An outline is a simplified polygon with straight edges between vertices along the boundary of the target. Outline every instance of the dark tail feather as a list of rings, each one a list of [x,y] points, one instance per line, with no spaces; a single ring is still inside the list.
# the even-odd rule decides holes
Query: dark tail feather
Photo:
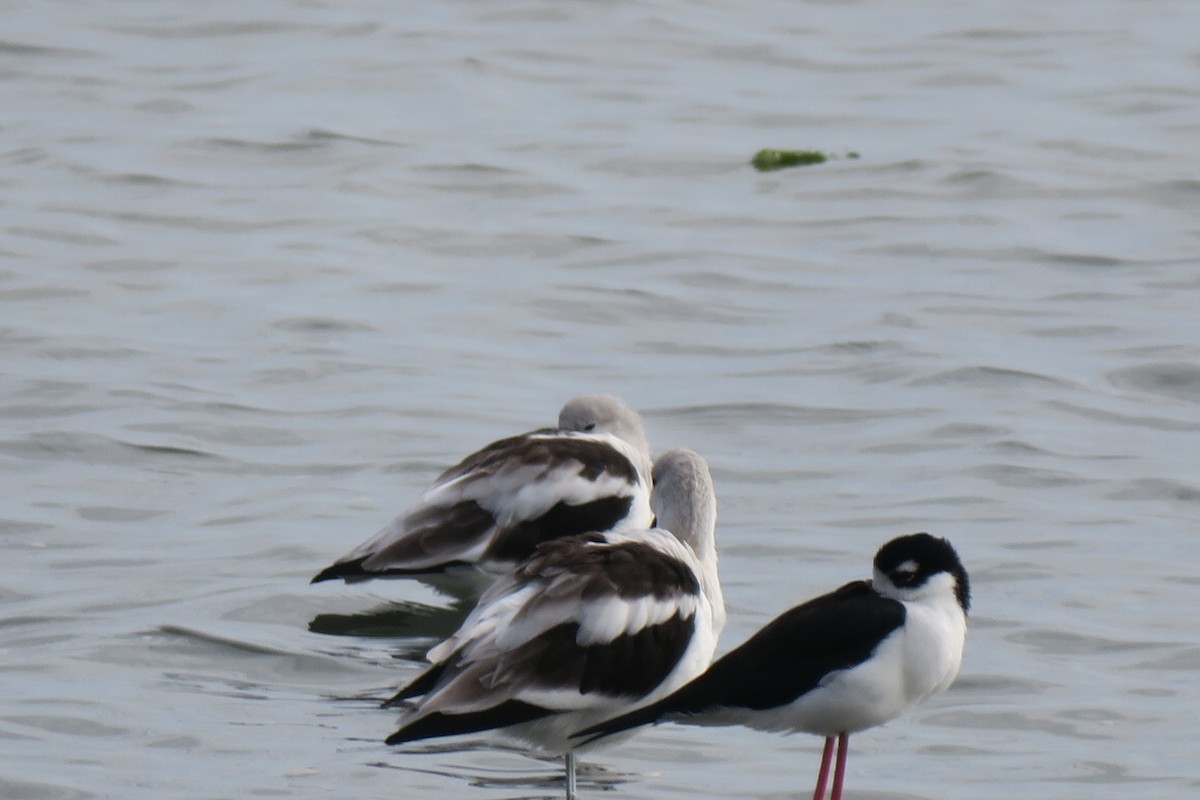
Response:
[[[387,700],[382,703],[380,707],[387,708],[393,706],[404,700],[425,694],[432,690],[446,669],[446,662],[433,665]]]
[[[366,558],[362,558],[352,561],[335,563],[321,571],[311,579],[310,584],[341,578],[348,581],[363,580],[374,576],[376,574],[367,571],[361,567]]]
[[[477,732],[527,722],[553,714],[547,709],[518,701],[509,700],[500,705],[483,711],[450,715],[437,712],[419,718],[397,730],[385,740],[388,745],[400,744],[417,740]]]
[[[650,705],[613,718],[571,734],[571,740],[578,740],[576,746],[582,746],[610,735],[632,728],[648,724],[656,724],[664,719],[664,715],[668,712],[663,701]]]

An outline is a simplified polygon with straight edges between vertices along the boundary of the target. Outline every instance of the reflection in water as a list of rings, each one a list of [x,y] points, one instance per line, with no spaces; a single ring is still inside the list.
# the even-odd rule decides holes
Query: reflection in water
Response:
[[[408,759],[395,759],[389,762],[374,762],[372,766],[409,773],[417,773],[449,778],[480,788],[538,791],[538,795],[518,794],[512,799],[553,796],[560,799],[564,781],[561,756],[549,755],[494,738],[405,746],[395,751],[399,755],[443,756],[456,757],[475,752],[503,751],[535,760],[537,765],[524,760],[500,766],[494,763],[489,765],[486,772],[444,762],[431,766],[418,766]],[[610,768],[604,765],[581,762],[577,764],[577,783],[581,794],[615,790],[627,783],[644,780],[646,776],[640,773]]]
[[[316,615],[308,624],[310,632],[338,636],[352,636],[382,638],[432,638],[440,641],[446,638],[456,630],[474,606],[474,600],[458,598],[448,607],[433,606],[409,601],[388,603],[365,611],[348,614],[326,613]]]

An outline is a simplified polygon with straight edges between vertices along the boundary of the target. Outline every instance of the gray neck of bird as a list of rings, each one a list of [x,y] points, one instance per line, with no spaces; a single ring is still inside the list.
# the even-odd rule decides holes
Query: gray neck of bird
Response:
[[[700,560],[706,561],[715,557],[714,537],[716,516],[715,500],[710,496],[706,498],[700,497],[690,497],[680,503],[675,497],[660,498],[660,502],[653,503],[658,526],[673,533],[679,540],[689,545]]]

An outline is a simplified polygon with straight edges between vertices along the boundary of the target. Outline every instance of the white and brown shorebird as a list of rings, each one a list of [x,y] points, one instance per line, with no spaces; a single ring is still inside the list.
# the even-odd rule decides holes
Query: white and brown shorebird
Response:
[[[836,739],[837,755],[831,798],[841,800],[849,735],[885,723],[921,701],[948,688],[958,674],[963,654],[970,598],[969,576],[949,541],[920,533],[893,539],[881,547],[874,558],[874,579],[855,581],[785,612],[741,645],[713,663],[706,672],[667,697],[601,723],[583,728],[572,738],[582,744],[641,725],[670,721],[701,725],[742,725],[763,731],[812,733],[826,737],[814,798],[823,800]]]
[[[621,400],[609,395],[585,395],[570,399],[560,411],[557,428],[537,430],[492,442],[442,473],[414,504],[374,535],[313,577],[312,583],[340,578],[350,583],[376,578],[413,577],[455,594],[475,596],[500,575],[531,554],[536,546],[549,539],[625,526],[644,529],[651,525],[649,448],[640,416]]]
[[[671,450],[654,462],[652,503],[658,526],[589,533],[544,542],[530,557],[490,587],[456,633],[428,652],[432,665],[384,705],[416,697],[388,745],[499,728],[544,750],[565,756],[567,798],[575,796],[574,731],[666,695],[701,673],[710,664],[726,615],[718,577],[715,543],[716,501],[707,462],[691,450]]]

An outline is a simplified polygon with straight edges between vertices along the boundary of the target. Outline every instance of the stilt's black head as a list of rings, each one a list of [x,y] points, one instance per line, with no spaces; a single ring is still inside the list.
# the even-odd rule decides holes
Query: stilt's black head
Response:
[[[970,591],[968,575],[954,548],[946,539],[934,537],[927,533],[917,533],[892,539],[880,548],[874,560],[874,566],[877,574],[887,579],[902,594],[918,590],[939,574],[947,573],[955,579],[954,593],[965,614],[970,610]]]

